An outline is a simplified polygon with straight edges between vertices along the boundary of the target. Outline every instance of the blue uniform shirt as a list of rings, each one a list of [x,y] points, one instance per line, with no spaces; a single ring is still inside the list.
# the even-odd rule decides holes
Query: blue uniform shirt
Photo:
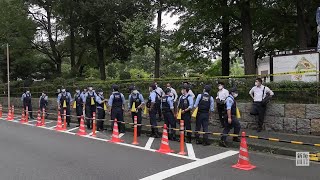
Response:
[[[22,102],[26,96],[26,93],[23,93],[21,99]],[[31,99],[31,93],[29,93],[30,97]]]
[[[108,102],[108,106],[112,107],[113,102],[114,98],[113,94],[115,93],[119,93],[120,92],[113,92],[112,96],[111,94]],[[125,104],[125,99],[123,94],[121,93],[120,93],[122,101],[123,105]]]
[[[150,93],[149,98],[151,101],[151,103],[156,103],[156,99],[157,95],[155,91],[156,90],[153,91]]]
[[[174,101],[173,97],[167,95],[165,96],[169,96],[168,97],[167,101],[169,105],[171,110],[175,109],[174,108],[174,102],[172,101]],[[161,110],[162,108],[162,102],[160,106],[161,106]]]
[[[98,95],[95,97],[95,101],[99,104],[100,104],[104,103],[102,101],[103,98],[104,100],[104,96],[102,95]],[[102,106],[97,106],[98,109],[105,108],[103,106],[101,107]]]
[[[128,100],[129,100],[128,103],[128,109],[132,109],[131,108],[130,100],[132,96],[135,100],[137,98],[137,94],[132,93],[132,94],[129,95]],[[144,104],[144,99],[142,95],[142,94],[139,93],[139,97],[138,97],[141,102],[141,104]]]
[[[71,94],[69,92],[65,92],[65,93],[67,97],[70,101],[70,105],[71,104],[73,100]],[[59,93],[57,100],[57,103],[60,104],[61,102],[60,101],[62,94],[65,94],[63,93]]]
[[[231,110],[232,106],[234,103],[234,98],[230,96],[228,96],[226,100],[226,106],[227,110]]]
[[[196,99],[194,106],[196,108],[197,108],[200,102],[202,95],[203,94],[199,94]],[[210,111],[213,112],[214,112],[214,100],[212,96],[210,98]],[[207,92],[204,92],[204,94],[208,94],[209,95]]]
[[[188,94],[186,95],[181,95],[179,99],[178,106],[179,108],[181,98],[184,99],[188,98],[186,97],[188,96],[189,107],[187,108],[192,109],[194,101],[192,96]]]
[[[92,92],[89,91],[84,94],[82,92],[83,96],[82,94],[83,102],[86,103],[86,98],[87,100],[88,94],[95,96],[94,97],[95,100],[97,96],[97,94],[96,93],[92,91]]]

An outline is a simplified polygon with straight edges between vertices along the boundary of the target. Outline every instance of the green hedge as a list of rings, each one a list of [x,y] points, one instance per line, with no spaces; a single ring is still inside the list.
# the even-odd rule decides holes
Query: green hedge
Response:
[[[128,87],[133,84],[137,86],[140,91],[144,96],[148,96],[148,88],[150,84],[154,82],[154,79],[138,79],[122,80],[94,81],[78,79],[68,79],[58,78],[51,82],[46,81],[30,83],[30,89],[34,96],[39,96],[43,90],[51,97],[56,95],[56,90],[62,85],[64,86],[73,93],[76,87],[80,87],[82,89],[90,84],[96,89],[102,88],[106,94],[111,93],[111,86],[114,84],[118,84],[121,92],[127,96],[129,94]],[[319,101],[319,88],[320,84],[317,82],[312,83],[300,82],[272,82],[265,84],[272,89],[275,93],[274,101],[282,103],[296,103],[317,104]],[[187,81],[191,83],[192,89],[195,94],[201,93],[203,89],[204,85],[208,84],[213,86],[212,96],[216,96],[217,90],[217,84],[220,80],[225,83],[227,89],[236,86],[239,92],[239,100],[250,102],[251,98],[248,93],[251,88],[253,87],[255,78],[231,78],[227,79],[209,78],[197,78],[183,79],[158,79],[156,80],[161,87],[165,87],[168,82],[179,92],[183,82]],[[12,96],[21,96],[25,85],[29,82],[17,81],[11,83],[11,92]],[[7,90],[3,83],[0,87],[0,91],[3,92]],[[2,96],[6,96],[3,93]]]

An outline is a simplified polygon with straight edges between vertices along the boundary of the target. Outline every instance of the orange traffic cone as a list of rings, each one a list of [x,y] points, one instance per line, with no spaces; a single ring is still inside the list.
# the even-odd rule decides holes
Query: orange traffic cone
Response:
[[[42,118],[41,122],[42,126],[46,126],[45,119],[45,113],[46,115],[45,110],[43,107],[42,114]]]
[[[85,127],[85,125],[84,121],[83,116],[81,116],[80,125],[77,135],[82,136],[83,136],[87,135]]]
[[[28,123],[29,117],[29,112],[28,107],[26,107],[25,114],[25,123]]]
[[[2,105],[0,103],[0,118],[2,118],[2,112],[3,108],[2,110]]]
[[[26,123],[25,113],[24,109],[21,116],[20,124],[21,123],[22,124]]]
[[[167,126],[168,125],[164,124],[163,131],[162,139],[161,141],[161,145],[159,149],[160,150],[155,151],[157,152],[165,154],[174,152],[174,151],[170,149],[168,137]]]
[[[120,139],[119,134],[118,126],[117,119],[115,119],[114,122],[113,131],[112,138],[110,142],[113,143],[124,142],[124,141]]]
[[[64,115],[63,124],[63,131],[66,131],[67,129],[67,125],[66,116],[67,118],[66,110],[64,110],[64,112],[63,117]]]
[[[37,126],[42,126],[41,115],[40,114],[40,110],[38,110],[37,121],[36,126],[39,127]]]
[[[232,166],[234,168],[240,169],[243,170],[251,170],[257,167],[252,165],[251,166],[249,159],[248,150],[246,141],[245,136],[245,132],[242,132],[242,134],[240,146],[240,150],[239,154],[238,163]]]
[[[7,120],[10,121],[11,120],[12,114],[10,113],[12,113],[11,109],[9,109],[7,117]]]
[[[92,135],[92,137],[96,137],[96,115],[94,111],[93,113],[93,117],[92,122],[93,120],[92,125],[93,123],[92,131],[91,137]]]
[[[58,111],[58,116],[57,125],[55,129],[57,131],[62,131],[63,130],[61,116],[60,111]]]
[[[184,143],[185,145],[184,140],[184,120],[180,120],[180,152],[178,154],[182,155],[186,155],[187,153],[186,154],[185,149],[184,145],[185,147]]]

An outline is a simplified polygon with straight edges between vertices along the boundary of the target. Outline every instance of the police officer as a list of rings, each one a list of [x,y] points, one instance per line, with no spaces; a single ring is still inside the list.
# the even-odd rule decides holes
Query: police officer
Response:
[[[181,91],[182,94],[179,99],[178,104],[178,109],[181,109],[182,111],[181,119],[184,120],[185,128],[187,130],[191,130],[191,110],[193,106],[194,100],[193,102],[193,98],[189,93],[190,87],[188,84],[184,84]],[[189,132],[187,132],[187,138],[186,142],[189,143],[191,143],[191,133]]]
[[[241,127],[239,122],[237,118],[236,117],[236,109],[237,107],[235,98],[237,98],[238,94],[238,92],[236,88],[232,88],[229,92],[230,92],[230,95],[226,99],[227,119],[225,122],[225,127],[223,131],[223,134],[228,134],[231,129],[234,128],[234,134],[239,134]],[[227,147],[226,142],[227,136],[222,136],[219,145],[223,147]],[[240,142],[240,139],[237,137],[233,137],[233,141],[238,142]]]
[[[97,95],[96,94],[93,90],[93,88],[92,86],[88,86],[88,90],[85,94],[84,97],[85,108],[86,120],[86,124],[88,129],[92,129],[92,123],[93,113],[96,112],[96,104],[95,100]]]
[[[70,127],[70,123],[71,119],[70,114],[70,108],[72,101],[72,97],[70,93],[66,91],[67,90],[63,87],[61,88],[61,92],[58,96],[57,101],[58,105],[58,109],[59,109],[61,114],[61,118],[65,118],[62,116],[64,115],[64,111],[66,111],[66,115],[67,115],[66,119],[67,123],[67,127]]]
[[[46,92],[42,92],[42,94],[39,99],[39,106],[41,113],[44,109],[44,111],[47,112],[48,100],[48,96],[44,93]],[[47,113],[46,112],[46,117],[47,117]]]
[[[98,112],[97,119],[98,119],[97,122],[97,131],[103,131],[104,129],[105,110],[104,109],[105,102],[108,101],[104,98],[103,94],[103,90],[101,89],[100,88],[97,92],[98,94],[95,99],[97,104],[97,114]]]
[[[156,114],[157,114],[156,102],[158,101],[158,97],[156,93],[156,86],[157,85],[153,84],[149,86],[149,91],[150,93],[147,104],[148,112],[149,110],[150,125],[152,125],[151,131],[152,130],[151,134],[148,136],[156,138],[160,138],[160,136],[158,132],[158,129],[154,126],[157,126]]]
[[[158,117],[158,122],[161,122],[162,120],[162,113],[160,105],[161,107],[161,99],[164,95],[164,92],[162,88],[158,86],[157,82],[154,82],[154,83],[156,87],[155,93],[157,94],[156,109],[157,109]]]
[[[21,100],[23,103],[24,110],[26,110],[26,107],[28,107],[29,115],[30,119],[34,119],[32,111],[32,97],[29,89],[28,88],[25,92],[25,93],[22,94]]]
[[[129,90],[132,93],[129,96],[128,111],[132,111],[131,110],[133,103],[135,103],[135,106],[137,111],[135,112],[131,112],[131,115],[133,123],[134,123],[134,117],[137,116],[137,123],[140,124],[142,123],[142,109],[145,103],[144,100],[143,95],[139,93],[135,86],[131,86],[130,85]],[[138,126],[137,129],[138,130],[137,135],[140,136],[141,134],[141,126]]]
[[[220,124],[221,122],[221,127],[223,127],[224,129],[225,119],[225,114],[226,116],[225,107],[225,101],[226,99],[229,95],[229,91],[224,88],[224,84],[223,82],[219,82],[218,85],[218,90],[220,91],[218,91],[216,99],[217,103],[217,108],[219,116]]]
[[[171,90],[168,88],[164,90],[165,95],[161,100],[161,107],[166,126],[169,128],[176,128],[176,123],[174,115],[174,108],[173,99],[171,96]],[[177,141],[176,134],[174,130],[172,129],[170,130],[169,131],[169,140]]]
[[[178,96],[176,90],[172,87],[170,83],[167,83],[167,88],[169,88],[171,92],[170,95],[173,99],[175,111],[176,111],[177,102]]]
[[[80,92],[80,89],[78,88],[76,88],[76,93],[74,95],[74,101],[76,104],[76,113],[79,125],[76,126],[79,127],[80,125],[81,117],[83,114],[83,110],[84,98],[84,94]]]
[[[123,94],[119,92],[119,86],[117,85],[112,85],[113,92],[109,99],[108,105],[111,107],[111,120],[115,120],[116,118],[118,122],[119,132],[121,133],[125,133],[125,125],[122,123],[120,122],[124,122],[123,114],[124,110],[125,103],[125,99]],[[114,122],[112,121],[111,122],[111,128],[113,129]]]
[[[209,95],[211,88],[208,84],[204,88],[203,93],[198,95],[194,106],[196,109],[198,106],[198,111],[196,119],[196,127],[195,131],[200,131],[202,125],[203,131],[204,132],[208,132],[209,118],[210,113],[208,112],[213,112],[214,110],[214,101],[213,97]],[[199,144],[203,143],[204,146],[210,145],[210,143],[208,141],[208,134],[204,134],[203,137],[203,141],[202,143],[199,139],[200,134],[196,133],[196,143]]]

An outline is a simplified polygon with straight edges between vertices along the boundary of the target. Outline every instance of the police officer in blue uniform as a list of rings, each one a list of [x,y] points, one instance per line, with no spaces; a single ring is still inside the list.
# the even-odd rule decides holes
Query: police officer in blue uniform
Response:
[[[187,130],[191,130],[191,111],[193,106],[194,100],[193,102],[193,98],[189,93],[190,87],[188,84],[184,84],[181,91],[182,94],[179,99],[178,104],[178,109],[181,109],[182,111],[181,119],[184,120],[185,128]],[[189,143],[191,143],[191,133],[189,132],[187,132],[187,138],[186,142]]]
[[[194,107],[197,108],[198,106],[198,111],[196,119],[196,126],[195,131],[200,131],[202,126],[203,129],[203,132],[208,132],[209,119],[210,113],[214,111],[214,101],[213,97],[209,95],[211,88],[209,85],[206,85],[202,94],[199,94],[196,99],[196,101]],[[210,145],[210,143],[208,141],[208,134],[203,134],[203,142],[200,141],[199,138],[200,135],[197,133],[195,134],[196,138],[196,142],[197,144],[201,144],[201,143],[205,146]]]
[[[28,107],[29,115],[30,119],[34,119],[32,111],[32,97],[29,89],[28,88],[25,92],[25,93],[22,94],[21,100],[23,103],[24,110],[26,110],[26,107]]]
[[[226,102],[227,119],[225,122],[225,127],[223,131],[223,134],[228,134],[231,129],[234,128],[234,134],[239,134],[240,132],[241,127],[239,122],[237,118],[236,117],[236,109],[237,107],[235,98],[238,96],[238,92],[236,88],[232,88],[230,91],[230,95],[227,97]],[[223,147],[227,147],[226,141],[227,137],[228,136],[222,136],[219,145]],[[238,142],[240,142],[240,139],[237,137],[233,137],[233,141]]]
[[[66,111],[66,115],[67,115],[66,119],[67,123],[67,127],[70,127],[70,123],[71,119],[70,114],[70,108],[72,101],[72,97],[70,93],[66,91],[66,90],[63,86],[61,89],[61,93],[59,93],[57,100],[58,105],[58,109],[60,110],[62,120],[64,117],[64,111]],[[66,107],[64,107],[64,103],[65,103]]]
[[[158,101],[158,97],[156,93],[156,88],[157,88],[155,84],[153,84],[149,86],[149,91],[150,93],[147,104],[148,112],[149,110],[150,125],[152,125],[151,129],[152,131],[149,137],[160,138],[160,136],[158,132],[158,128],[154,127],[157,126],[157,121],[156,117],[157,111],[156,102]]]
[[[125,133],[125,125],[122,123],[120,122],[124,122],[124,118],[123,116],[125,103],[125,99],[123,94],[119,92],[119,86],[117,85],[112,85],[113,92],[109,99],[108,105],[111,107],[111,120],[115,120],[116,118],[118,122],[119,132],[121,133]],[[114,122],[112,121],[111,122],[111,128],[113,129]]]
[[[76,93],[74,95],[74,101],[76,104],[76,113],[79,125],[78,123],[77,127],[81,126],[80,125],[81,117],[83,114],[83,110],[84,98],[84,94],[80,92],[80,89],[78,88],[76,88]]]
[[[165,96],[161,98],[161,108],[165,122],[168,128],[176,128],[176,123],[174,115],[174,104],[173,99],[171,96],[171,90],[168,88],[164,90]],[[179,140],[176,138],[176,134],[175,130],[171,129],[170,131],[169,129],[169,140],[175,141]]]
[[[88,86],[88,91],[85,93],[84,98],[85,107],[86,123],[88,129],[92,129],[92,123],[93,113],[96,112],[96,104],[95,100],[97,95],[93,90],[93,88],[92,86]]]
[[[97,91],[97,95],[95,101],[96,99],[97,107],[97,114],[98,112],[97,119],[97,131],[102,131],[104,130],[104,126],[105,112],[104,107],[106,100],[103,95],[103,91],[104,90],[100,89]]]
[[[47,112],[48,100],[48,96],[44,93],[46,92],[42,92],[42,94],[39,99],[39,106],[41,113],[44,109],[44,111]],[[46,113],[46,118],[48,114]]]
[[[134,117],[137,116],[137,123],[140,124],[142,123],[142,109],[145,103],[144,100],[143,95],[137,90],[135,86],[131,86],[130,85],[129,90],[131,93],[128,98],[129,99],[128,106],[128,111],[132,111],[131,110],[133,103],[134,102],[135,102],[135,106],[137,111],[135,112],[131,112],[131,115],[133,123],[134,123]],[[137,129],[138,130],[137,135],[140,136],[141,134],[141,126],[138,126]]]

